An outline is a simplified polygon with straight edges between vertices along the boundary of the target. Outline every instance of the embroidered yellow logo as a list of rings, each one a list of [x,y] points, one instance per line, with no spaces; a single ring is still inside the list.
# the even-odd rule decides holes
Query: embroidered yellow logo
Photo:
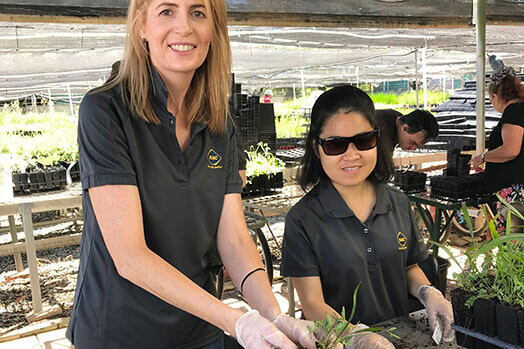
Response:
[[[403,250],[407,248],[407,239],[406,237],[402,232],[398,232],[397,237],[397,241],[399,245],[399,250]]]
[[[220,155],[212,149],[210,149],[207,155],[207,158],[209,163],[208,167],[214,169],[219,169],[223,167],[220,165],[219,164],[222,159]]]

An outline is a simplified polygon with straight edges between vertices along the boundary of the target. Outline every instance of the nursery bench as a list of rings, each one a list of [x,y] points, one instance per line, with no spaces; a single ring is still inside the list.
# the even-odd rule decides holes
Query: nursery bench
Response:
[[[452,219],[462,206],[465,203],[467,207],[473,206],[477,207],[483,204],[490,203],[496,201],[496,197],[492,196],[486,196],[468,199],[464,199],[456,201],[448,201],[430,197],[427,193],[407,194],[409,199],[416,207],[426,226],[430,233],[431,240],[443,242],[441,241],[441,236],[450,224]],[[435,214],[434,218],[430,215],[422,205],[430,206],[435,208]],[[438,246],[433,246],[433,255],[438,257]]]
[[[16,268],[18,272],[23,270],[23,266],[21,258],[21,252],[25,251],[27,255],[33,306],[33,317],[46,312],[42,307],[41,293],[37,265],[36,250],[43,248],[51,248],[68,245],[80,242],[80,234],[57,237],[40,240],[36,243],[34,238],[32,213],[71,208],[81,207],[82,201],[80,184],[76,183],[61,191],[49,193],[35,194],[27,196],[14,197],[11,202],[0,202],[0,216],[8,216],[12,243],[0,246],[0,255],[7,255],[14,254]],[[25,242],[18,242],[14,218],[14,214],[21,214],[22,218]]]

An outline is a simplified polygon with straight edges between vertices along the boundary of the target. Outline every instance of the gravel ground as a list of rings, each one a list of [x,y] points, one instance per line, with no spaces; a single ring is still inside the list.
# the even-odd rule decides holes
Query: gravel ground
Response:
[[[79,254],[79,244],[47,250],[37,251],[37,258],[43,306],[59,305],[62,309],[62,313],[54,318],[70,316],[78,270]],[[8,279],[16,274],[16,270],[13,256],[0,256],[0,333],[10,330],[21,328],[29,324],[24,317],[32,310],[32,300],[29,277],[20,277],[13,280]],[[68,234],[79,229],[72,223],[66,223],[55,226],[35,230],[35,239]],[[11,241],[9,233],[0,234],[0,241],[3,243]],[[22,254],[24,268],[28,268],[25,254]]]

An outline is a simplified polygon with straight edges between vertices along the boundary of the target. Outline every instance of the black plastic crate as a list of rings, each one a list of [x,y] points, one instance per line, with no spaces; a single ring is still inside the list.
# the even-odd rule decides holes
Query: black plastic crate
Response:
[[[406,193],[413,193],[420,192],[425,190],[425,185],[427,177],[426,173],[421,173],[413,171],[395,171],[393,180],[394,184],[398,186],[400,190]]]

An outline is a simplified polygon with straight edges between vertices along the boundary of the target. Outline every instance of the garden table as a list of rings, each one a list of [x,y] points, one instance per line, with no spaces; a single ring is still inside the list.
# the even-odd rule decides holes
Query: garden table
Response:
[[[436,241],[440,241],[440,238],[451,222],[452,218],[461,208],[464,203],[468,206],[477,206],[496,201],[496,197],[492,196],[492,195],[454,201],[448,201],[431,197],[425,191],[424,193],[410,194],[407,195],[410,201],[415,205],[427,228],[430,234],[431,240]],[[435,208],[435,216],[427,215],[425,209],[422,205],[430,206]],[[433,255],[438,256],[438,246],[433,246]]]
[[[70,208],[81,207],[82,201],[80,184],[76,183],[63,190],[53,192],[33,194],[26,196],[15,197],[11,200],[7,202],[0,202],[0,216],[8,216],[12,243],[1,246],[0,255],[5,255],[14,254],[17,271],[23,271],[23,266],[21,258],[21,253],[25,250],[27,257],[30,279],[33,308],[33,312],[36,316],[43,312],[36,254],[37,247],[35,243],[33,228],[32,213],[54,210],[58,210]],[[44,241],[45,248],[49,248],[67,245],[73,241],[80,242],[80,233],[73,237],[69,236],[47,239],[47,245]],[[14,214],[21,214],[25,239],[25,243],[18,242],[14,218]]]

